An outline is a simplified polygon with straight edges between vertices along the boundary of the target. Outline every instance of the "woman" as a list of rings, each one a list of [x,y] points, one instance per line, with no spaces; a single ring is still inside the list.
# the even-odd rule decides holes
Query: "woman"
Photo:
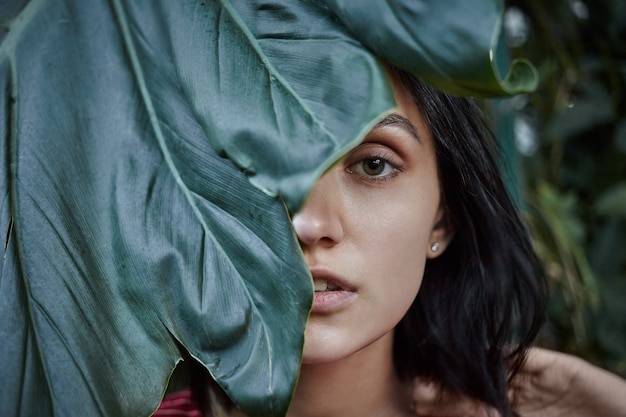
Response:
[[[291,219],[315,283],[315,300],[307,327],[301,375],[288,412],[288,416],[413,416],[411,392],[415,376],[436,381],[449,392],[466,395],[493,408],[503,416],[513,415],[507,396],[507,382],[523,361],[524,354],[540,327],[544,301],[541,272],[523,226],[503,184],[479,108],[470,100],[441,94],[406,73],[391,68],[390,74],[399,109],[379,123],[366,138],[323,176],[315,186],[302,210]],[[220,407],[213,396],[207,415],[217,415]],[[226,407],[225,415],[238,415],[237,409]]]
[[[348,415],[357,405],[364,408],[354,415],[375,415],[378,407],[391,407],[396,415],[411,414],[406,396],[407,387],[415,376],[434,379],[453,392],[463,393],[491,405],[503,415],[512,415],[507,398],[508,369],[515,369],[539,328],[543,303],[540,271],[524,230],[502,182],[477,107],[469,100],[442,95],[399,70],[391,73],[399,109],[382,121],[364,140],[318,182],[303,209],[292,218],[294,226],[318,289],[330,285],[335,291],[317,292],[306,334],[302,372],[290,411],[310,410],[310,403],[344,407],[338,415]],[[337,398],[339,404],[334,405],[324,398]],[[365,385],[355,390],[353,380]],[[356,395],[354,404],[346,400],[352,394]],[[335,374],[342,378],[333,384]]]

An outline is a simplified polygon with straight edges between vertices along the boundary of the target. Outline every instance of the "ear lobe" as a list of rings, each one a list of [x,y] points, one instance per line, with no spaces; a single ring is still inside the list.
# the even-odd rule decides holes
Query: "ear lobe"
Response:
[[[431,232],[426,255],[428,259],[433,259],[441,255],[446,249],[454,237],[454,231],[450,223],[445,215],[444,211],[441,207],[438,212],[437,221]]]

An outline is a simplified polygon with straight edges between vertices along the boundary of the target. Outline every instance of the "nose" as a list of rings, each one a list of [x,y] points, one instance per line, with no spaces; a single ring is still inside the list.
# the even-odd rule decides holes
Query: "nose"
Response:
[[[300,243],[303,248],[310,247],[317,245],[324,247],[331,247],[338,243],[342,240],[344,232],[341,219],[342,215],[341,210],[341,195],[336,182],[331,173],[328,173],[320,179],[313,188],[306,202],[299,212],[292,217],[292,223]]]

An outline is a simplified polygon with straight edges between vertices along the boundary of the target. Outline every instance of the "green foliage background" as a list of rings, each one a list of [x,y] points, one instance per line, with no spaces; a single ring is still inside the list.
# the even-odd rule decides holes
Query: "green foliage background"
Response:
[[[547,324],[539,341],[542,345],[577,354],[601,366],[626,376],[626,22],[626,2],[619,0],[561,0],[548,2],[541,0],[509,0],[505,23],[508,43],[514,53],[528,57],[538,68],[541,80],[537,92],[499,104],[499,109],[514,110],[516,115],[509,121],[513,141],[517,150],[523,203],[532,228],[537,249],[545,264],[551,293]]]

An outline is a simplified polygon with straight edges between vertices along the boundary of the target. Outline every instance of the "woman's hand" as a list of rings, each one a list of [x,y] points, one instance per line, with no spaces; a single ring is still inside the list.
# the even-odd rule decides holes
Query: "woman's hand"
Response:
[[[529,353],[528,360],[513,381],[509,394],[513,408],[521,417],[581,417],[602,416],[613,417],[626,416],[626,381],[577,357],[553,351],[533,347]],[[413,393],[416,413],[421,416],[474,417],[489,417],[500,416],[497,412],[485,404],[466,396],[460,396],[443,393],[435,383],[418,379],[415,383]]]
[[[599,416],[615,417],[626,416],[626,381],[615,375],[574,356],[534,347],[530,352],[527,362],[513,382],[511,389],[511,401],[514,410],[524,417],[576,417]]]

